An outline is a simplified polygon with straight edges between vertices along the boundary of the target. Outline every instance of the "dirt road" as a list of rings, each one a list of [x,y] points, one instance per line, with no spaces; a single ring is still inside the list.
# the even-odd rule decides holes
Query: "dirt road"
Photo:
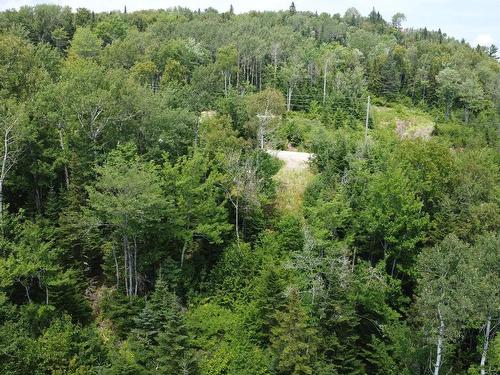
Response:
[[[270,154],[285,162],[284,168],[289,169],[296,170],[305,169],[308,167],[308,163],[313,154],[304,152],[287,151],[273,150],[265,150]]]

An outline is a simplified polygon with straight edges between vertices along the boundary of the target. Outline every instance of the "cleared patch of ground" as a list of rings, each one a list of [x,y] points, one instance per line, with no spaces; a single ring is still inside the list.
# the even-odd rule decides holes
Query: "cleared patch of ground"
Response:
[[[429,139],[436,125],[429,115],[417,109],[410,109],[401,105],[393,107],[386,107],[372,106],[372,113],[376,126],[389,127],[395,130],[399,137],[404,138],[416,138]]]
[[[277,197],[276,201],[278,210],[284,213],[295,213],[301,210],[304,192],[314,176],[309,167],[309,161],[313,154],[303,152],[289,151],[267,150],[268,153],[285,162],[283,166],[274,178],[278,183]]]
[[[311,153],[292,151],[268,150],[266,152],[279,159],[285,162],[284,168],[287,169],[295,170],[308,169],[308,163],[312,155]]]
[[[287,213],[295,213],[300,211],[302,207],[303,197],[305,191],[307,187],[312,180],[314,175],[309,168],[291,169],[284,166],[273,178],[278,182],[277,197],[276,201],[277,203],[277,208],[280,212]]]

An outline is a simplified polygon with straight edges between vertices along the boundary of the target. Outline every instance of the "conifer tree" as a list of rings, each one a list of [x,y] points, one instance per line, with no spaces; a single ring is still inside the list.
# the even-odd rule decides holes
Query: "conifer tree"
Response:
[[[272,347],[275,357],[274,364],[277,374],[282,374],[305,375],[313,374],[313,363],[316,352],[316,344],[315,340],[316,330],[309,324],[307,315],[302,306],[298,290],[292,289],[288,298],[288,302],[283,312],[278,312],[276,318],[277,322],[277,326],[272,329],[272,337],[271,341]]]
[[[259,281],[260,282],[256,289],[256,305],[257,309],[256,324],[260,329],[261,337],[261,341],[265,344],[269,343],[272,328],[277,325],[277,315],[276,313],[282,309],[285,301],[285,297],[283,292],[283,282],[279,274],[273,266],[271,266],[263,271]]]
[[[162,374],[189,374],[194,373],[194,360],[189,347],[187,332],[181,307],[175,294],[169,291],[167,284],[160,278],[156,283],[154,292],[136,321],[138,328],[134,331],[133,340],[135,344],[134,348],[139,360],[146,368],[153,369]]]

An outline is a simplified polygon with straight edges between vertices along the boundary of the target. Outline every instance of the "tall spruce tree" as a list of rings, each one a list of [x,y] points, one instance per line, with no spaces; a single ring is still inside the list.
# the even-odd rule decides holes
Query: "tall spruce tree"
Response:
[[[316,352],[316,331],[311,325],[308,317],[302,305],[299,293],[297,289],[291,289],[289,293],[288,301],[283,312],[277,312],[277,325],[272,330],[271,346],[275,356],[274,361],[274,367],[277,374],[309,375],[314,373],[314,363]]]

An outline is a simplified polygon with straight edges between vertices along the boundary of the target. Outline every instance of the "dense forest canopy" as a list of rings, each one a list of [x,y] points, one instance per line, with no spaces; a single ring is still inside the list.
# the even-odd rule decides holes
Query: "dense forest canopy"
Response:
[[[439,31],[403,29],[405,16],[400,13],[385,21],[375,9],[365,17],[352,7],[344,15],[304,12],[294,6],[279,12],[194,11],[183,8],[130,12],[96,13],[88,9],[45,5],[2,11],[0,20],[0,374],[493,374],[500,370],[500,336],[496,335],[500,318],[500,211],[498,134],[500,122],[500,67],[495,46],[474,48]],[[313,154],[308,169],[289,169],[264,149],[303,151]]]

